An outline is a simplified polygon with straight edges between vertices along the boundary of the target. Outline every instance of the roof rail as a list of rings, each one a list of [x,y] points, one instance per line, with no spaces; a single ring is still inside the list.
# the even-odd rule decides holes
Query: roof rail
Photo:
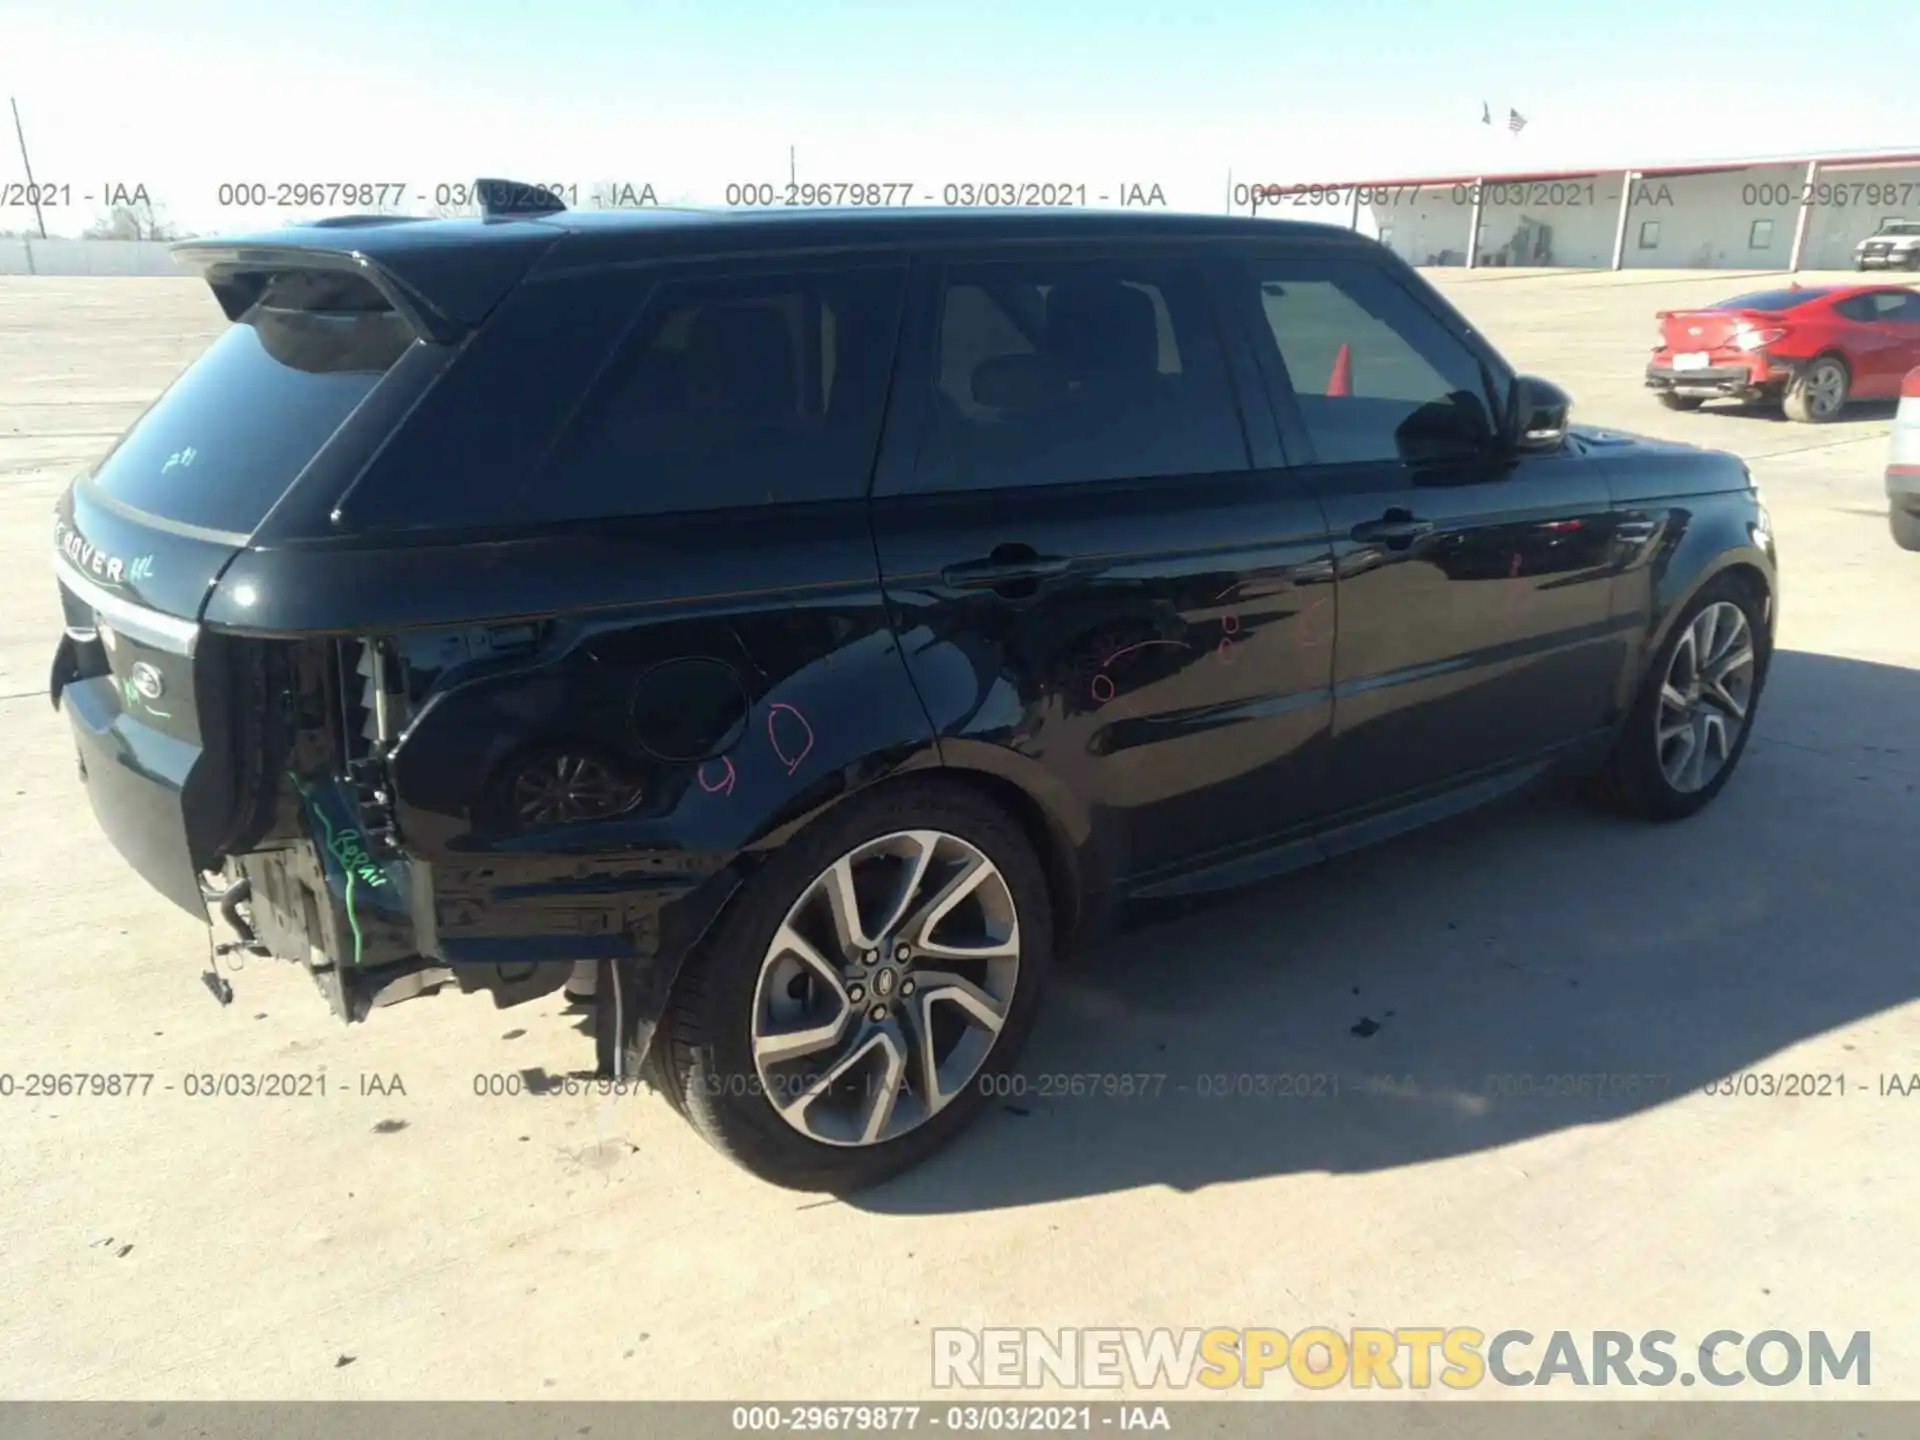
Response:
[[[547,186],[496,178],[479,178],[474,183],[474,195],[485,219],[563,213],[567,207],[557,194]]]

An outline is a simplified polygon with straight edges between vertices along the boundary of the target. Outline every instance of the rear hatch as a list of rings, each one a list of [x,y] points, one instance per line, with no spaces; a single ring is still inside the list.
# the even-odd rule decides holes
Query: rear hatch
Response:
[[[1735,348],[1736,338],[1745,331],[1782,329],[1788,312],[1825,293],[1814,289],[1789,289],[1738,296],[1701,309],[1656,312],[1664,347],[1677,353],[1706,352]]]
[[[286,269],[265,278],[233,323],[128,430],[100,463],[71,486],[55,510],[55,565],[66,624],[51,679],[53,700],[68,714],[90,800],[103,830],[137,871],[164,894],[194,913],[204,913],[199,872],[216,864],[242,809],[252,735],[231,701],[245,677],[244,641],[204,630],[197,621],[217,577],[302,474],[421,336],[368,279],[342,271]]]
[[[1660,315],[1662,339],[1667,349],[1677,352],[1712,351],[1728,347],[1743,323],[1751,325],[1756,322],[1756,313],[1707,310],[1664,312]]]

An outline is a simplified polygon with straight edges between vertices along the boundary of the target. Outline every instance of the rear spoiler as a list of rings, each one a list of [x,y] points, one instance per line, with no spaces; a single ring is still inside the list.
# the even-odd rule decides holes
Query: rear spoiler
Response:
[[[256,303],[276,273],[292,270],[346,271],[364,276],[417,332],[436,343],[452,343],[466,329],[440,311],[398,277],[357,252],[293,246],[221,247],[192,242],[174,247],[171,254],[176,264],[207,281],[228,320],[237,321]]]
[[[289,270],[339,270],[363,276],[422,337],[439,344],[454,343],[475,328],[564,233],[560,228],[530,220],[488,221],[478,228],[471,221],[422,221],[411,223],[343,224],[337,228],[311,226],[245,237],[183,241],[170,248],[175,264],[207,281],[228,320],[237,320],[257,300],[274,274]]]

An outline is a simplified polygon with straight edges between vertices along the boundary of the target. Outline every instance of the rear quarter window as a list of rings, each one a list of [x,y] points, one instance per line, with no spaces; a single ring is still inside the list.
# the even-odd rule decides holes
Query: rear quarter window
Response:
[[[859,498],[867,491],[890,377],[905,267],[879,267],[748,273],[663,283],[650,298],[629,338],[551,458],[513,502],[513,519],[538,523]]]
[[[251,534],[293,481],[415,341],[415,333],[366,280],[290,273],[270,281],[257,302],[213,342],[124,434],[91,475],[91,486],[128,507],[165,520],[236,534]]]

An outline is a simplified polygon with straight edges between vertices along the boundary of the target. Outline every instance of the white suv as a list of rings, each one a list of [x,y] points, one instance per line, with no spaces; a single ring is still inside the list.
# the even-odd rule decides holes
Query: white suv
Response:
[[[1920,269],[1920,220],[1891,220],[1884,221],[1875,234],[1856,245],[1855,268],[1862,271],[1877,268],[1895,268]]]

